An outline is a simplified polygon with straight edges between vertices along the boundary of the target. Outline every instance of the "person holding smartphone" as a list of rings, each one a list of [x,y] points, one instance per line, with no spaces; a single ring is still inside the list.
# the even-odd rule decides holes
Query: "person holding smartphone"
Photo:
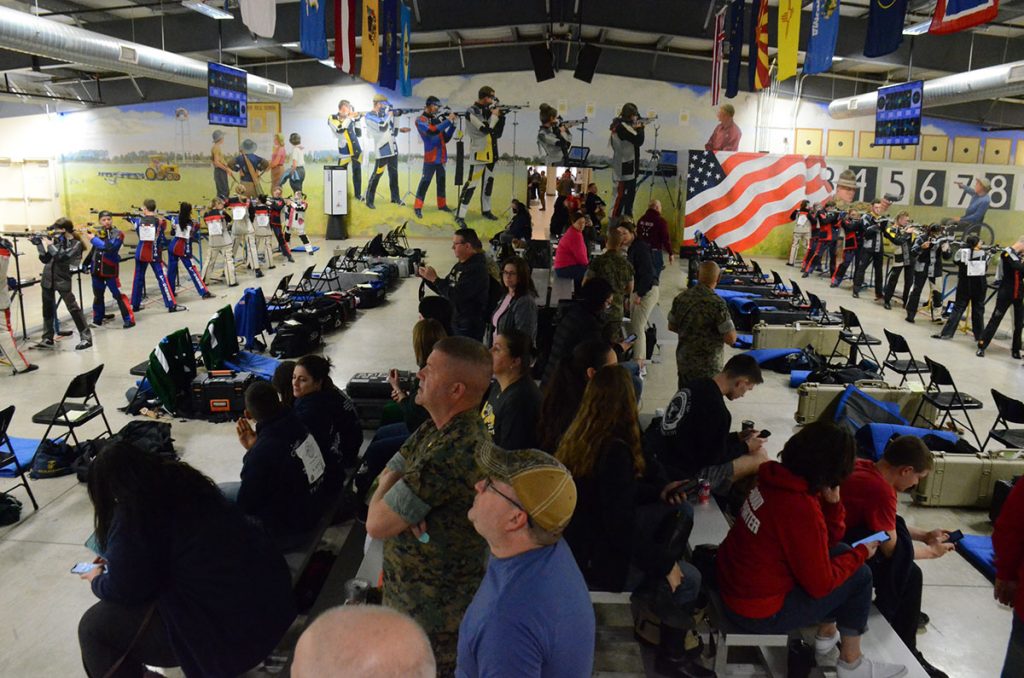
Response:
[[[940,529],[925,531],[909,526],[897,513],[897,493],[906,491],[917,485],[933,468],[932,454],[920,438],[913,436],[899,436],[888,443],[881,459],[876,462],[858,458],[851,474],[841,486],[842,500],[846,514],[846,544],[872,533],[883,532],[890,538],[880,544],[876,556],[867,562],[872,572],[875,591],[875,604],[900,638],[913,653],[929,676],[942,678],[947,675],[926,661],[916,648],[916,635],[922,620],[921,606],[924,574],[914,560],[938,558],[953,550],[954,546],[948,531]]]
[[[856,451],[854,438],[830,422],[813,422],[788,439],[777,461],[769,461],[759,466],[757,487],[748,494],[739,516],[718,550],[716,560],[717,579],[727,618],[743,631],[761,634],[787,633],[811,625],[818,625],[814,646],[819,667],[839,642],[842,646],[836,667],[838,678],[896,678],[907,673],[906,666],[882,663],[862,655],[860,638],[866,630],[872,602],[872,573],[865,563],[879,548],[875,541],[852,548],[840,542],[846,516],[839,487],[853,471]]]

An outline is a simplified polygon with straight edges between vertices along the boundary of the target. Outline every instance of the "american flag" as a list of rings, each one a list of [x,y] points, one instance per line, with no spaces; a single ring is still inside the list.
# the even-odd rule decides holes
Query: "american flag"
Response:
[[[739,152],[693,151],[689,152],[684,240],[693,241],[697,230],[720,246],[742,251],[762,241],[773,228],[790,221],[789,215],[803,199],[818,203],[830,195],[834,189],[823,177],[825,162],[822,156],[779,155]]]
[[[726,36],[724,27],[725,21],[725,7],[715,15],[715,33],[712,66],[711,93],[711,100],[712,106],[718,106],[720,98],[721,82],[721,76],[724,58],[724,47]]]

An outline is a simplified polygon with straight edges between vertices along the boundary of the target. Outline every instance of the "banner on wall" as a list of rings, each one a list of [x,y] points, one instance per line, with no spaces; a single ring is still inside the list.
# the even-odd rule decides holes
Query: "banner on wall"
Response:
[[[300,48],[303,53],[317,59],[326,59],[329,55],[326,38],[325,7],[317,0],[301,0],[300,13]]]
[[[412,86],[410,70],[410,44],[412,13],[409,7],[403,2],[400,6],[400,17],[401,33],[399,63],[399,79],[400,93],[407,97],[412,95]]]
[[[383,87],[393,91],[397,88],[398,72],[398,33],[399,27],[398,0],[380,0],[381,44],[379,79],[379,84]]]
[[[379,19],[379,9],[378,0],[363,0],[361,63],[360,77],[367,82],[376,83],[379,77],[380,56],[379,49],[379,34],[380,30]]]
[[[998,14],[998,0],[939,0],[929,29],[930,34],[945,34],[960,31],[995,19]]]
[[[760,0],[756,17],[752,20],[749,56],[750,91],[756,92],[769,86],[768,39],[768,0]]]
[[[887,55],[897,50],[902,43],[903,31],[908,4],[908,0],[870,0],[868,26],[865,41],[864,55],[871,58]]]
[[[831,187],[826,181],[826,164],[822,156],[787,155],[691,150],[689,154],[684,240],[693,241],[697,230],[721,246],[743,251],[759,243],[776,227],[789,222],[791,212],[802,200],[821,201],[831,193]]]
[[[335,53],[334,58],[336,68],[351,75],[355,74],[356,47],[355,43],[356,31],[356,5],[355,0],[335,0]]]
[[[728,61],[726,79],[726,98],[733,98],[739,93],[739,75],[742,62],[743,30],[743,18],[745,6],[745,0],[732,0],[729,11],[729,32]]]
[[[778,67],[777,78],[780,82],[796,75],[797,69],[797,56],[800,32],[801,6],[801,0],[779,0],[778,15],[778,48],[777,59]]]
[[[802,72],[807,75],[822,73],[830,70],[835,51],[840,17],[840,0],[814,0],[812,8],[811,28]]]

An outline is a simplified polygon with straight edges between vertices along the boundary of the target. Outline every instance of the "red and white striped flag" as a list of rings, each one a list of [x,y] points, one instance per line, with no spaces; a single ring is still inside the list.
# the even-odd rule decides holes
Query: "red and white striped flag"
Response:
[[[356,0],[335,0],[335,52],[334,59],[336,68],[350,74],[355,75],[356,46],[355,42],[357,27],[361,20],[356,13]]]
[[[685,241],[693,241],[697,230],[720,246],[742,251],[760,243],[774,227],[790,222],[790,213],[803,199],[818,203],[828,197],[833,189],[824,177],[825,163],[822,156],[786,155],[773,155],[743,152],[694,151],[689,151],[689,162],[684,237]]]
[[[712,106],[718,106],[720,98],[721,82],[721,76],[723,68],[724,56],[724,46],[726,37],[725,30],[725,7],[715,17],[714,45],[712,66],[711,89]]]

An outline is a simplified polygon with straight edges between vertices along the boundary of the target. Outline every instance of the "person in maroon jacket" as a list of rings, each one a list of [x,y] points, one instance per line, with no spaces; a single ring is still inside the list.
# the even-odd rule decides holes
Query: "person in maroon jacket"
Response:
[[[662,215],[662,206],[660,200],[652,200],[649,205],[648,209],[636,222],[637,236],[651,247],[658,279],[665,266],[663,252],[667,254],[670,265],[673,260],[673,255],[667,222]]]
[[[841,643],[837,669],[838,678],[894,678],[906,674],[906,667],[875,662],[861,654],[860,636],[865,632],[872,599],[872,576],[864,562],[877,551],[877,542],[851,548],[838,542],[845,531],[845,514],[840,498],[839,484],[853,471],[856,447],[851,436],[831,423],[815,422],[805,427],[787,441],[780,455],[781,463],[770,461],[759,466],[758,485],[746,498],[739,517],[719,549],[716,560],[718,582],[728,618],[738,627],[751,633],[778,634],[819,623],[814,649],[819,665],[828,659],[837,642]]]
[[[1014,608],[1012,628],[1002,672],[1003,678],[1024,675],[1024,588],[1020,588],[1019,583],[1024,574],[1024,482],[1017,481],[1012,489],[997,518],[992,539],[995,556],[996,572],[994,595],[997,601]]]

